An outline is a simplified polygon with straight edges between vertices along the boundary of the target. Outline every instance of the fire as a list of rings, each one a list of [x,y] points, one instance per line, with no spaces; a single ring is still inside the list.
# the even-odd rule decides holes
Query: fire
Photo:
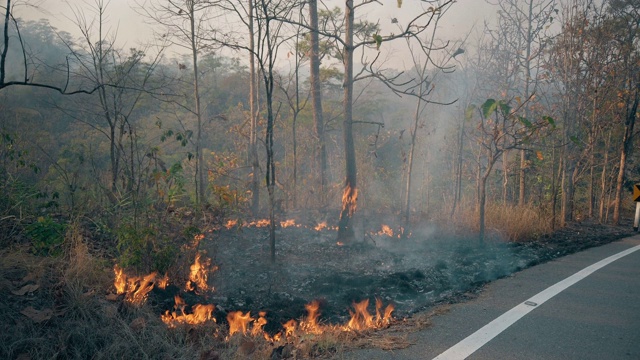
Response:
[[[229,337],[238,332],[240,332],[245,335],[247,331],[247,326],[252,320],[249,312],[243,315],[242,311],[236,311],[232,312],[228,312],[227,319],[229,323]]]
[[[369,299],[366,299],[358,303],[353,303],[354,311],[350,310],[351,318],[347,325],[342,330],[349,331],[355,330],[358,331],[375,328],[379,328],[389,324],[392,318],[391,315],[394,309],[393,304],[388,304],[381,316],[382,302],[379,298],[376,298],[376,312],[375,316],[368,312]]]
[[[169,279],[168,274],[166,274],[161,278],[159,279],[157,284],[158,288],[165,290],[169,283]]]
[[[319,223],[315,228],[314,226],[314,230],[319,231],[320,231],[325,228],[327,228],[327,224],[325,220],[324,222]]]
[[[212,319],[215,320],[212,316],[216,306],[212,304],[202,305],[204,304],[197,304],[192,307],[192,313],[185,313],[186,304],[180,296],[177,295],[174,297],[175,303],[173,312],[166,311],[164,315],[161,315],[161,320],[170,327],[175,327],[179,324],[200,324]]]
[[[300,325],[301,329],[308,333],[313,333],[315,334],[322,333],[322,330],[319,325],[317,321],[319,314],[320,302],[317,300],[315,300],[310,303],[305,305],[308,314],[306,319]]]
[[[158,273],[154,272],[145,276],[137,277],[128,277],[118,265],[114,265],[114,271],[115,275],[114,284],[117,294],[125,294],[125,300],[133,304],[142,304],[146,299],[149,292],[153,289],[157,275]]]
[[[267,321],[265,317],[266,316],[266,312],[262,311],[260,312],[259,313],[259,318],[256,320],[254,320],[251,333],[254,336],[258,336],[262,333],[264,333],[262,329],[267,323]]]
[[[253,221],[247,224],[247,226],[260,227],[265,227],[269,226],[270,222],[270,220],[268,219],[261,219],[259,220]]]
[[[206,259],[201,262],[201,254],[197,252],[195,259],[194,264],[190,266],[190,272],[189,279],[186,285],[186,291],[193,291],[197,289],[203,291],[209,290],[207,282],[209,272],[217,270],[215,266],[210,270],[210,259]]]
[[[348,215],[351,216],[355,213],[356,209],[358,192],[358,188],[353,188],[350,186],[346,186],[343,195],[342,199],[343,207],[342,211],[348,211]]]
[[[296,224],[294,219],[291,219],[283,221],[280,223],[282,228],[286,228],[288,227],[295,226]]]
[[[384,235],[388,235],[386,236],[392,237],[394,236],[394,232],[393,231],[388,225],[384,225],[384,223],[381,227],[381,230],[379,234]]]
[[[238,225],[238,220],[232,219],[230,221],[229,219],[225,225],[225,228],[230,229]]]

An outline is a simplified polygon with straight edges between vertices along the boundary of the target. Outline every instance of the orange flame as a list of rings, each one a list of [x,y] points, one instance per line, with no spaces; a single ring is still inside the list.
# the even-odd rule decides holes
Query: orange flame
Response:
[[[209,320],[216,320],[212,318],[212,314],[215,309],[215,305],[211,304],[204,305],[202,304],[197,304],[192,307],[192,313],[188,314],[185,312],[186,304],[180,296],[177,295],[174,297],[175,303],[173,312],[166,311],[165,314],[161,315],[161,320],[170,327],[174,328],[179,324],[192,324],[194,325],[203,323]]]
[[[381,231],[378,233],[381,235],[386,235],[390,237],[393,237],[394,235],[393,231],[388,225],[384,225],[384,223],[381,227]]]
[[[294,219],[288,219],[290,220],[281,221],[281,223],[280,223],[282,228],[286,228],[288,227],[295,226],[296,224]]]
[[[358,192],[358,188],[353,188],[350,186],[346,186],[343,195],[342,199],[343,207],[342,211],[348,211],[349,216],[351,216],[355,213],[356,209]]]
[[[292,319],[283,324],[283,327],[285,331],[285,336],[288,337],[292,336],[294,333],[297,327],[297,322],[294,320]]]
[[[266,316],[266,312],[262,311],[260,312],[259,313],[259,318],[256,320],[254,320],[251,333],[254,336],[258,336],[263,333],[262,327],[263,328],[267,323],[267,321],[265,317]]]
[[[157,273],[155,272],[142,277],[128,277],[118,265],[114,265],[114,271],[115,275],[114,284],[117,294],[125,294],[125,300],[133,304],[142,304],[146,299],[149,292],[153,289]]]
[[[319,223],[315,228],[314,226],[314,230],[319,231],[320,231],[325,228],[327,228],[327,224],[325,220],[324,222]]]
[[[229,337],[238,332],[241,332],[242,334],[246,334],[247,326],[251,321],[250,311],[243,315],[242,311],[236,311],[232,312],[228,312],[227,319],[229,323]]]
[[[367,309],[369,303],[369,299],[366,299],[358,303],[353,303],[354,311],[350,310],[351,318],[347,325],[343,327],[343,330],[348,331],[354,330],[358,331],[375,328],[379,328],[389,324],[392,318],[391,313],[393,312],[394,308],[393,304],[388,304],[381,316],[382,302],[379,298],[376,298],[376,312],[375,316],[370,314]]]
[[[165,274],[164,277],[163,277],[159,279],[157,284],[158,288],[165,290],[169,283],[169,279],[168,274]]]
[[[210,259],[206,259],[201,262],[201,254],[197,252],[195,259],[194,264],[190,266],[190,271],[189,280],[187,281],[186,288],[187,291],[193,291],[197,288],[198,290],[205,291],[209,289],[207,282],[209,272],[217,270],[217,268],[215,265],[210,271]]]
[[[225,226],[228,229],[230,229],[234,227],[238,224],[238,220],[228,220]]]
[[[319,325],[317,321],[319,315],[319,311],[320,303],[318,300],[314,300],[310,303],[305,305],[308,314],[306,319],[300,325],[301,329],[308,333],[312,333],[317,334],[322,333],[322,330]]]

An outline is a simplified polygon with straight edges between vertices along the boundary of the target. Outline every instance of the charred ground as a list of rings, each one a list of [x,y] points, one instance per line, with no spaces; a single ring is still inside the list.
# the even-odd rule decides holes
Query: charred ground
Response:
[[[297,221],[296,225],[278,229],[277,237],[277,260],[275,264],[269,263],[268,233],[266,228],[247,226],[222,227],[208,234],[200,244],[200,250],[204,250],[218,268],[212,275],[210,281],[215,290],[205,299],[192,293],[184,298],[191,304],[207,301],[216,304],[216,317],[223,322],[227,311],[266,311],[268,323],[264,330],[275,333],[286,320],[302,318],[306,313],[304,305],[313,300],[321,300],[321,321],[328,323],[343,323],[348,319],[353,303],[366,299],[380,298],[384,304],[393,303],[396,309],[393,315],[397,318],[406,317],[442,302],[457,302],[478,292],[485,283],[509,275],[522,269],[591,247],[601,245],[633,234],[630,224],[611,226],[588,223],[574,223],[551,234],[520,242],[505,242],[497,235],[480,245],[476,238],[466,237],[432,225],[415,228],[409,238],[403,239],[379,233],[380,226],[362,230],[361,241],[341,246],[336,245],[336,231],[326,229],[315,231],[316,222]],[[169,309],[173,304],[173,298],[164,293],[156,293],[153,302],[160,312]]]

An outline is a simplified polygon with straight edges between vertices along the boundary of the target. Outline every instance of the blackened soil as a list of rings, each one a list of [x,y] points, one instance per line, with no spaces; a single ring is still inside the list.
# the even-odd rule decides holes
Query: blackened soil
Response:
[[[364,235],[362,241],[342,246],[336,245],[336,232],[331,230],[314,231],[315,224],[277,229],[276,239],[276,262],[271,264],[267,228],[247,227],[215,230],[199,245],[219,268],[211,276],[210,283],[216,289],[207,296],[207,301],[216,304],[216,315],[222,322],[227,311],[249,311],[255,316],[260,311],[266,311],[269,324],[264,329],[274,331],[287,320],[300,318],[306,314],[304,305],[317,298],[322,304],[321,321],[340,324],[346,320],[353,303],[369,298],[371,312],[375,297],[381,298],[384,304],[392,303],[396,306],[395,317],[404,317],[438,303],[454,302],[480,291],[482,285],[490,281],[507,276],[522,269],[591,247],[602,245],[634,234],[629,223],[618,227],[594,224],[576,223],[541,238],[519,243],[510,243],[495,239],[479,244],[477,239],[450,236],[434,227],[426,227],[416,231],[407,239],[368,233]],[[194,303],[201,299],[195,297],[186,300]]]

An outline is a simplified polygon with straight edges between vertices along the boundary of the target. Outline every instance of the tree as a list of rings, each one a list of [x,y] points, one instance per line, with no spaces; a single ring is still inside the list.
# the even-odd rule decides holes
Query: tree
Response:
[[[406,25],[401,26],[399,34],[391,34],[384,37],[376,32],[372,35],[368,34],[371,38],[362,39],[358,42],[354,42],[355,27],[355,10],[360,7],[374,3],[374,0],[367,0],[354,6],[353,0],[345,0],[344,38],[337,38],[331,34],[323,34],[335,38],[343,47],[342,58],[344,67],[343,88],[343,136],[345,160],[345,180],[342,201],[342,208],[338,225],[338,243],[350,242],[354,237],[352,218],[356,208],[358,194],[356,160],[353,130],[353,85],[355,81],[368,77],[375,77],[386,82],[392,87],[396,78],[388,78],[380,70],[374,70],[374,65],[379,56],[379,52],[367,66],[363,67],[364,71],[368,71],[364,76],[354,76],[354,53],[357,48],[366,48],[379,50],[383,43],[406,37],[417,37],[430,27],[432,21],[443,8],[449,5],[452,1],[436,2],[429,2],[432,6],[422,11],[408,21]],[[377,30],[376,25],[371,28],[371,24],[362,24],[365,28],[369,27],[373,31]]]
[[[479,107],[472,105],[467,109],[467,118],[472,119],[474,111],[478,111],[480,120],[477,127],[479,140],[478,167],[478,205],[479,241],[483,244],[485,236],[485,214],[487,181],[496,163],[504,152],[511,149],[517,149],[530,140],[533,135],[541,130],[548,124],[554,125],[554,120],[549,117],[533,122],[521,116],[516,115],[520,108],[512,109],[508,102],[503,100],[488,99]]]
[[[623,0],[611,0],[609,10],[616,33],[617,46],[616,53],[618,60],[618,72],[620,76],[618,101],[622,110],[619,115],[624,125],[624,131],[620,146],[620,160],[617,179],[614,204],[613,223],[618,224],[620,220],[620,211],[622,199],[622,190],[624,183],[628,157],[631,151],[634,138],[634,128],[638,113],[638,107],[640,100],[640,69],[638,65],[640,61],[640,53],[639,49],[640,41],[640,5],[637,1]]]
[[[13,15],[15,4],[11,0],[7,0],[5,6],[0,8],[4,8],[3,38],[2,49],[0,56],[0,90],[12,86],[26,86],[44,88],[53,90],[65,95],[82,94],[93,94],[99,87],[88,88],[76,87],[70,83],[70,64],[67,62],[65,67],[66,71],[66,81],[61,85],[55,85],[39,79],[33,80],[37,75],[37,71],[29,66],[29,55],[21,34],[18,20]],[[23,71],[23,75],[21,79],[10,80],[7,75],[7,59],[11,45],[10,26],[13,23],[13,29],[16,33],[19,44],[19,50],[21,54]],[[102,84],[98,86],[111,86],[111,84]],[[50,69],[54,66],[49,65]]]
[[[204,205],[206,201],[207,180],[203,152],[203,117],[201,101],[200,76],[198,69],[199,56],[204,51],[210,48],[210,44],[204,42],[207,21],[211,20],[211,11],[213,4],[207,0],[184,0],[165,2],[149,0],[139,4],[140,11],[165,29],[159,36],[171,44],[190,51],[192,64],[193,88],[193,105],[183,105],[182,108],[187,110],[196,117],[196,136],[195,141],[189,136],[189,140],[193,142],[195,147],[195,175],[194,179],[196,186],[196,204],[200,207]],[[178,67],[185,67],[180,63]]]

